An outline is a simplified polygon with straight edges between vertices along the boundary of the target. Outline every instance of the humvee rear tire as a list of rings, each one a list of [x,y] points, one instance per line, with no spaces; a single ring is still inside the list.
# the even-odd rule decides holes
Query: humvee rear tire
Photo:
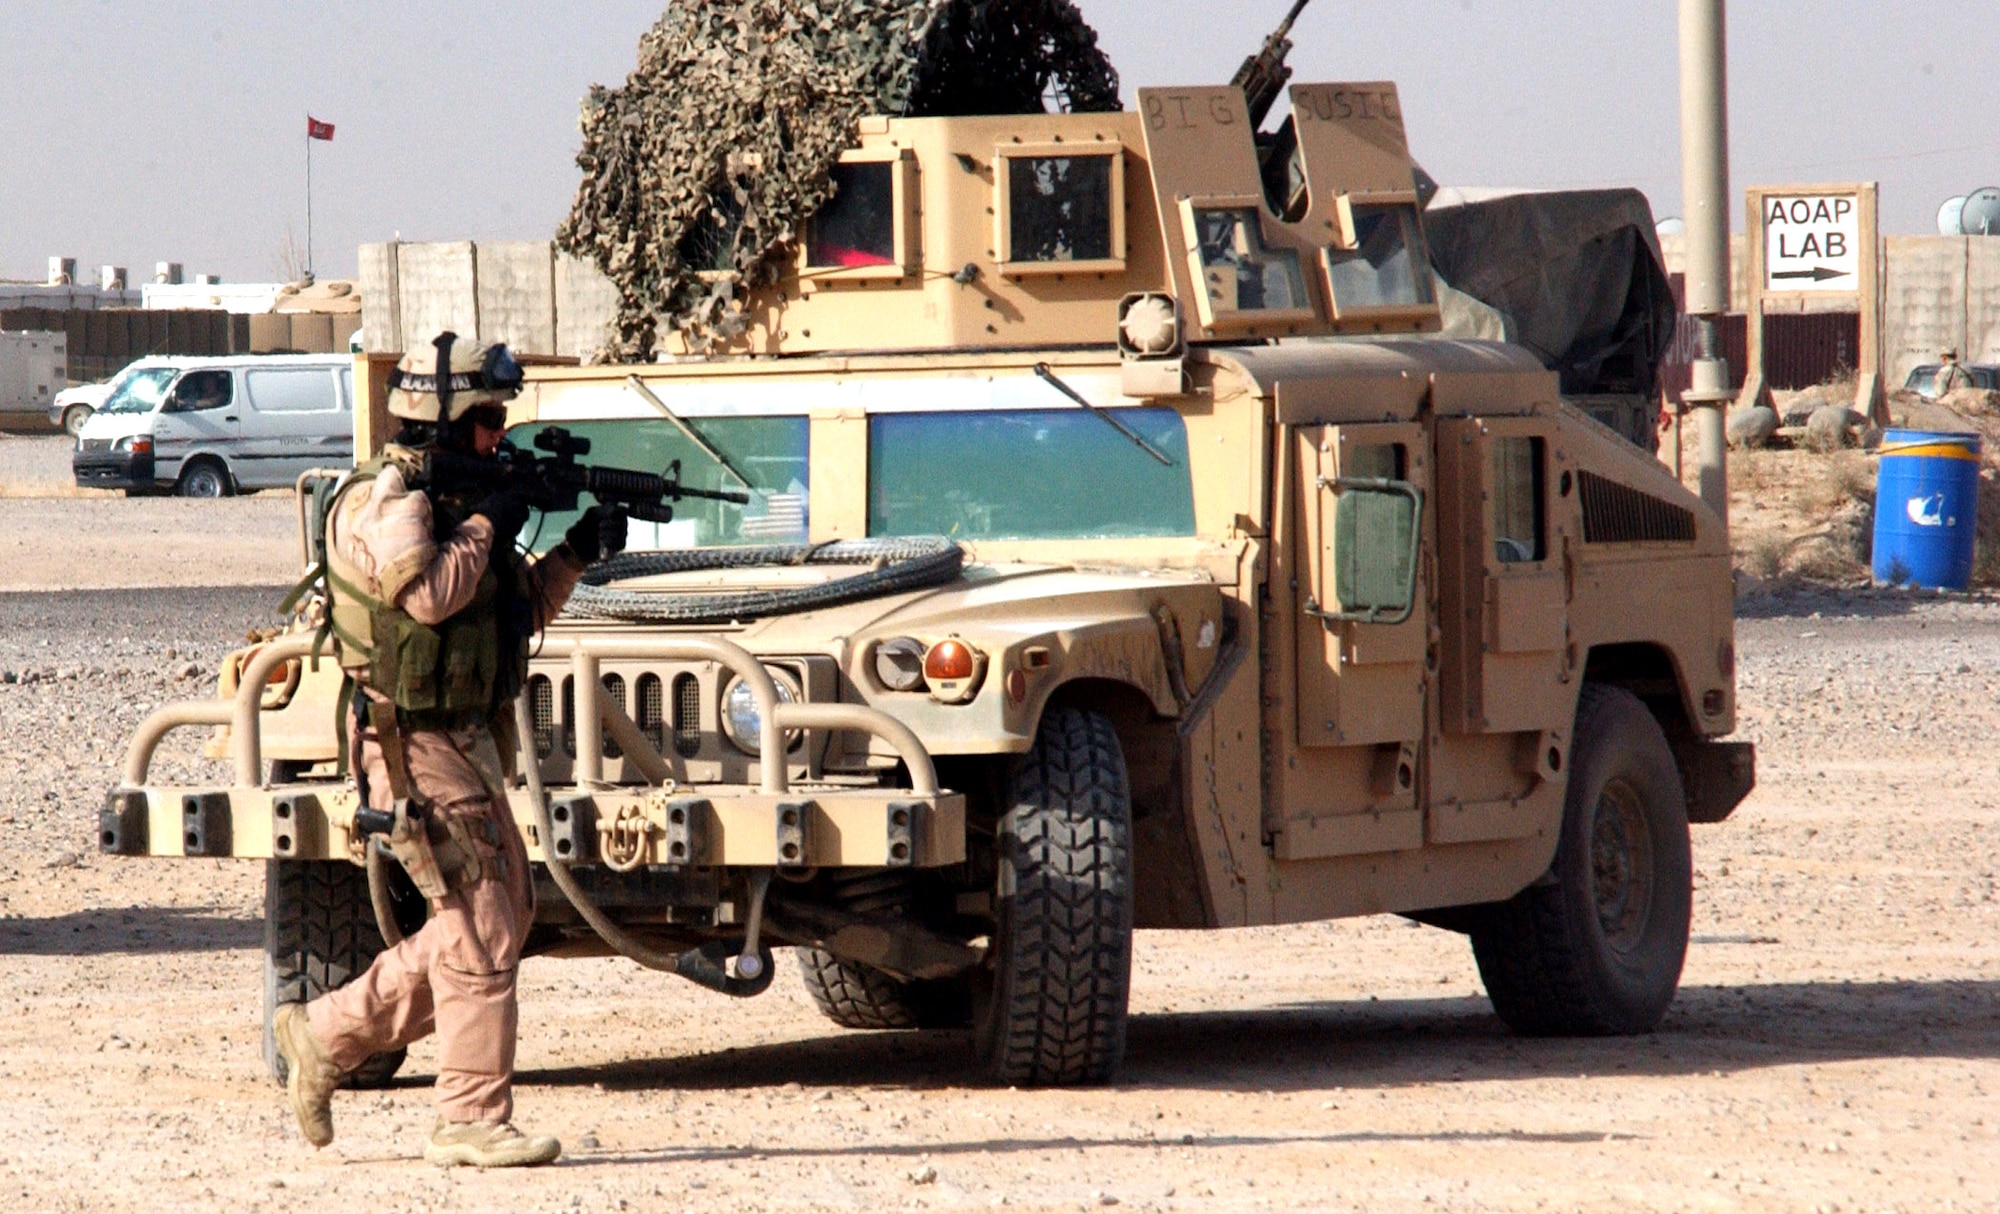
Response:
[[[969,1017],[964,984],[947,980],[914,982],[901,980],[866,965],[845,961],[817,948],[799,948],[798,952],[803,982],[822,1013],[840,1027],[861,1030],[936,1029],[964,1027]]]
[[[344,861],[266,861],[263,1054],[271,1074],[281,1085],[286,1081],[286,1066],[277,1051],[273,1030],[277,1007],[283,1003],[307,1001],[340,986],[362,973],[384,947],[369,897],[365,870]],[[386,1086],[403,1063],[406,1051],[399,1050],[370,1057],[343,1085],[364,1089]]]
[[[1057,709],[1043,717],[1033,748],[1014,765],[997,831],[999,875],[996,893],[996,924],[986,965],[971,982],[974,1042],[981,1065],[992,1080],[1011,1085],[1052,1085],[1103,1082],[1122,1059],[1126,1036],[1132,933],[1130,792],[1120,741],[1107,717],[1087,710]]]
[[[1478,968],[1497,1014],[1516,1032],[1531,1035],[1616,1035],[1649,1032],[1657,1026],[1675,995],[1688,944],[1692,878],[1684,792],[1675,762],[1659,724],[1638,698],[1621,689],[1585,684],[1579,702],[1561,835],[1550,877],[1485,910],[1470,933]]]

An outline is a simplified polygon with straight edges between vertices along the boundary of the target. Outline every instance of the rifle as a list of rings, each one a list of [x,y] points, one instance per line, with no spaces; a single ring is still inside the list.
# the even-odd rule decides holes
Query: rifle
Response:
[[[1261,126],[1292,74],[1286,59],[1293,45],[1287,36],[1294,22],[1309,0],[1296,0],[1289,12],[1256,53],[1246,57],[1231,80],[1231,85],[1242,89],[1247,103],[1251,128],[1255,130]]]
[[[532,506],[546,513],[576,509],[580,495],[587,492],[601,504],[641,520],[663,524],[673,521],[673,502],[691,498],[745,504],[750,495],[739,491],[699,489],[682,485],[680,460],[671,462],[661,475],[616,467],[578,463],[578,457],[590,453],[591,441],[554,426],[537,433],[532,446],[548,455],[540,456],[504,441],[493,459],[437,451],[426,454],[425,475],[429,483],[448,489],[469,484],[489,491],[510,490],[518,493]]]

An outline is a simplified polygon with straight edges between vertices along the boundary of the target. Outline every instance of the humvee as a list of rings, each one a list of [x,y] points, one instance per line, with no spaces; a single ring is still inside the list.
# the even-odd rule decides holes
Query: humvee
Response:
[[[510,796],[542,889],[530,954],[627,955],[734,996],[765,989],[772,945],[795,946],[818,1007],[847,1028],[968,1028],[979,1067],[1001,1083],[1102,1081],[1122,1056],[1134,929],[1232,928],[1394,912],[1467,935],[1497,1014],[1521,1033],[1611,1034],[1651,1029],[1673,999],[1689,936],[1690,824],[1724,819],[1752,785],[1751,747],[1726,740],[1736,716],[1730,556],[1724,524],[1653,458],[1560,399],[1556,376],[1517,347],[1442,337],[1396,87],[1366,81],[1291,86],[1297,180],[1273,201],[1239,88],[1143,89],[1127,113],[863,120],[785,281],[752,297],[729,345],[639,366],[535,366],[508,419],[520,443],[560,426],[608,465],[659,470],[750,500],[685,502],[670,521],[634,523],[632,552],[603,566],[538,643],[519,710],[525,760]],[[357,829],[335,737],[338,668],[314,657],[311,603],[284,635],[231,657],[218,700],[164,707],[142,726],[100,822],[107,853],[255,858],[267,864],[267,1007],[342,983],[425,910]],[[235,775],[221,787],[151,785],[147,763],[167,729],[207,724]],[[357,456],[382,443],[387,356],[360,355]],[[332,475],[301,484],[308,561],[315,513]],[[530,546],[549,546],[568,520],[549,515]]]

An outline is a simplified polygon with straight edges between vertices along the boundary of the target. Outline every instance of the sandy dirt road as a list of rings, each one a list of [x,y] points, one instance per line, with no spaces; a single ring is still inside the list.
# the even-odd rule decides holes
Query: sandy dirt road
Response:
[[[526,961],[518,1118],[566,1141],[560,1165],[526,1174],[441,1173],[420,1162],[435,1053],[419,1045],[395,1089],[338,1097],[336,1144],[320,1153],[302,1144],[257,1054],[261,871],[241,862],[104,859],[90,848],[94,815],[128,729],[152,703],[203,691],[200,675],[277,596],[265,588],[0,594],[0,714],[7,740],[0,818],[0,1203],[21,1210],[1076,1210],[1112,1205],[1159,1210],[2000,1210],[2000,795],[1991,740],[2000,722],[2000,609],[1990,600],[1837,595],[1748,602],[1740,629],[1744,733],[1760,742],[1761,787],[1729,823],[1695,830],[1696,932],[1680,997],[1659,1033],[1629,1040],[1553,1041],[1512,1038],[1493,1017],[1462,938],[1389,918],[1210,934],[1140,934],[1128,1059],[1112,1086],[1072,1091],[991,1090],[972,1081],[962,1034],[845,1033],[817,1016],[786,957],[771,993],[740,1004],[618,961]],[[167,771],[197,766],[192,738],[167,748]]]

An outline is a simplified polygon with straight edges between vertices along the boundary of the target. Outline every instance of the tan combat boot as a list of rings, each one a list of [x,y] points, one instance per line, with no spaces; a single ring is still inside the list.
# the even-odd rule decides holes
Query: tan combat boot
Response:
[[[314,1147],[325,1147],[334,1137],[330,1108],[331,1096],[342,1077],[311,1032],[303,1003],[287,1003],[277,1009],[274,1024],[274,1035],[277,1048],[286,1065],[288,1097],[304,1136]]]
[[[439,1121],[425,1149],[425,1159],[441,1167],[464,1165],[485,1168],[541,1165],[554,1161],[560,1155],[561,1145],[557,1139],[547,1136],[529,1137],[507,1122],[457,1122]]]

